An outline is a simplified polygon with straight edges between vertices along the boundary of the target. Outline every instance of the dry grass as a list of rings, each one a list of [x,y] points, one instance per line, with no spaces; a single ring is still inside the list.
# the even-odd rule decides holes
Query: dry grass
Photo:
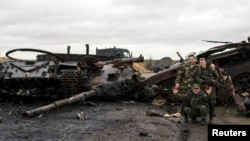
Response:
[[[0,62],[2,62],[8,59],[5,57],[0,57]]]

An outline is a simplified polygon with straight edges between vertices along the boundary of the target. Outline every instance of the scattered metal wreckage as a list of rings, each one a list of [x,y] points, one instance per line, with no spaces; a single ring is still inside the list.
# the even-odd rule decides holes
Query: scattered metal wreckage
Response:
[[[100,63],[96,57],[92,55],[88,55],[89,46],[86,44],[87,55],[80,55],[83,57],[76,57],[76,54],[70,54],[69,48],[67,54],[57,54],[42,50],[25,48],[15,49],[8,51],[5,56],[10,59],[0,64],[0,84],[1,84],[0,88],[2,93],[6,93],[16,95],[37,96],[41,96],[46,97],[46,96],[58,98],[64,98],[83,91],[90,90],[95,77],[99,75],[98,73],[103,72],[103,68],[113,72],[105,72],[109,79],[116,79],[116,73],[119,73],[119,69],[115,70],[111,70],[107,66],[112,63],[120,67],[122,66],[125,67],[124,63],[131,64],[134,62],[142,62],[144,58],[141,56],[137,58],[129,58],[115,59],[111,60],[106,58],[101,58],[106,60]],[[37,56],[37,60],[23,60],[12,57],[11,54],[18,51],[31,52],[45,53]],[[124,67],[122,71],[127,71]],[[100,57],[100,53],[96,56]],[[107,50],[111,52],[111,49]],[[131,71],[129,75],[132,75]]]
[[[134,58],[115,59],[107,61],[99,61],[93,56],[84,56],[81,60],[75,61],[69,61],[65,62],[63,58],[56,54],[47,51],[35,49],[21,48],[8,51],[5,55],[10,59],[0,63],[0,91],[1,95],[10,95],[22,97],[51,97],[60,102],[55,102],[54,106],[58,107],[62,105],[69,104],[76,101],[85,99],[85,97],[94,96],[117,97],[128,94],[137,87],[142,78],[139,72],[138,72],[131,67],[133,62],[143,62],[145,57],[141,56]],[[44,53],[51,57],[53,61],[47,60],[42,61],[40,60],[23,60],[15,58],[9,55],[17,51],[26,51]],[[51,110],[49,107],[41,110],[24,113],[24,116],[36,115],[35,113],[45,112],[45,110]]]
[[[176,63],[172,65],[172,59],[166,58],[163,59],[164,68],[148,78],[143,78],[139,72],[130,67],[133,62],[143,62],[144,58],[140,56],[137,58],[109,59],[109,61],[100,61],[94,56],[88,54],[88,45],[86,45],[86,55],[76,58],[71,56],[70,51],[65,55],[56,54],[45,51],[30,49],[22,49],[12,50],[6,53],[6,56],[11,59],[2,63],[1,62],[0,81],[0,87],[1,93],[9,93],[16,96],[33,96],[54,97],[57,101],[39,108],[24,112],[22,116],[29,117],[44,113],[56,108],[79,101],[84,101],[86,98],[98,96],[103,97],[116,97],[128,95],[141,101],[156,97],[158,95],[166,97],[171,103],[180,101],[176,97],[172,95],[172,89],[175,78],[178,71],[187,61],[177,51],[177,54],[180,58],[180,62]],[[198,58],[205,57],[215,64],[218,71],[221,77],[218,88],[217,96],[218,102],[227,105],[232,105],[233,99],[235,104],[239,107],[240,111],[246,111],[248,110],[244,101],[239,92],[248,91],[249,82],[249,78],[245,79],[245,76],[249,76],[249,42],[244,42],[240,43],[232,43],[212,48],[195,56]],[[38,60],[34,61],[17,59],[9,56],[9,54],[16,51],[33,51],[43,53],[43,55],[38,55]],[[231,49],[231,51],[227,53],[219,53],[227,49]],[[230,48],[236,48],[234,51]],[[243,82],[248,84],[243,85]]]
[[[90,90],[94,87],[104,84],[110,84],[110,82],[117,81],[119,78],[119,81],[127,80],[132,76],[136,74],[138,78],[142,77],[130,66],[134,62],[142,62],[144,57],[140,56],[139,58],[119,59],[112,60],[103,62],[99,62],[94,56],[84,56],[80,59],[74,60],[69,59],[71,55],[68,50],[67,57],[60,54],[56,54],[46,51],[35,49],[22,48],[20,49],[15,49],[7,52],[6,55],[10,60],[5,61],[0,64],[1,71],[0,72],[1,79],[0,80],[0,89],[1,95],[8,94],[15,96],[36,97],[52,97],[56,99],[60,99],[68,97],[78,93],[84,91],[84,92]],[[17,52],[18,51],[26,51],[46,53],[42,55],[38,55],[39,60],[23,60],[15,58],[10,56],[11,53]],[[112,87],[112,89],[108,89],[109,94],[117,95],[118,90],[123,90],[119,88]],[[64,61],[64,58],[67,58],[67,62]],[[47,59],[41,59],[41,56]],[[126,85],[123,87],[126,88]],[[54,61],[50,61],[50,59]]]

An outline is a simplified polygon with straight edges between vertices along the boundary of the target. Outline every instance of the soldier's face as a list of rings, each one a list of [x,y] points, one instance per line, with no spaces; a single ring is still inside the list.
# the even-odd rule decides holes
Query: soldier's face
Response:
[[[195,64],[195,58],[191,56],[191,57],[188,58],[188,62],[191,64]]]
[[[200,62],[199,63],[202,68],[206,68],[206,61],[204,60],[200,60]]]
[[[193,88],[193,92],[194,94],[198,94],[200,92],[200,88]]]

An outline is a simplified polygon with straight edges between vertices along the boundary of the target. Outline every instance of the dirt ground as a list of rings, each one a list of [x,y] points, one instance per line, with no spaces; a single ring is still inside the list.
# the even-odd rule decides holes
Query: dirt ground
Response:
[[[0,140],[9,141],[29,141],[46,140],[50,141],[65,140],[80,141],[84,140],[89,141],[130,141],[134,140],[143,141],[207,141],[207,125],[184,123],[182,117],[171,117],[167,118],[158,116],[150,116],[146,115],[146,111],[153,110],[162,115],[179,111],[179,105],[171,106],[166,105],[161,107],[152,105],[150,102],[142,103],[127,99],[127,100],[121,99],[123,100],[107,101],[95,100],[75,103],[67,106],[58,108],[38,116],[28,118],[22,116],[22,112],[29,110],[45,105],[48,102],[34,102],[26,103],[18,101],[9,101],[1,100],[0,105],[0,115],[1,119],[0,128],[1,135]],[[215,124],[250,124],[250,119],[246,117],[240,117],[232,113],[234,109],[221,106],[217,106],[216,111]],[[77,113],[82,113],[83,120],[78,119]]]
[[[28,118],[23,116],[23,112],[31,110],[51,103],[53,101],[40,101],[33,100],[25,103],[23,100],[11,99],[0,99],[0,141],[35,141],[39,140],[54,141],[68,140],[77,141],[132,141],[181,141],[207,141],[207,125],[193,124],[184,122],[182,117],[170,117],[166,118],[161,116],[148,116],[146,113],[153,110],[161,115],[179,112],[180,105],[174,105],[155,106],[150,103],[153,101],[145,102],[139,102],[129,99],[119,99],[110,101],[104,100],[87,99],[85,102],[79,102],[56,109],[40,115]],[[214,120],[214,124],[250,124],[250,118],[248,117],[238,116],[233,108],[222,106],[216,106],[216,116]],[[81,114],[82,120],[77,116]]]

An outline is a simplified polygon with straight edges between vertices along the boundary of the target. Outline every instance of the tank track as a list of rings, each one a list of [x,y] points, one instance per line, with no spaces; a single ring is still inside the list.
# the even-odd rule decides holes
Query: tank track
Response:
[[[50,88],[45,89],[35,88],[33,89],[16,89],[4,90],[0,90],[1,97],[14,97],[16,96],[22,98],[22,97],[25,98],[46,98],[53,97],[53,94],[54,96],[56,92],[54,88],[48,89]]]

